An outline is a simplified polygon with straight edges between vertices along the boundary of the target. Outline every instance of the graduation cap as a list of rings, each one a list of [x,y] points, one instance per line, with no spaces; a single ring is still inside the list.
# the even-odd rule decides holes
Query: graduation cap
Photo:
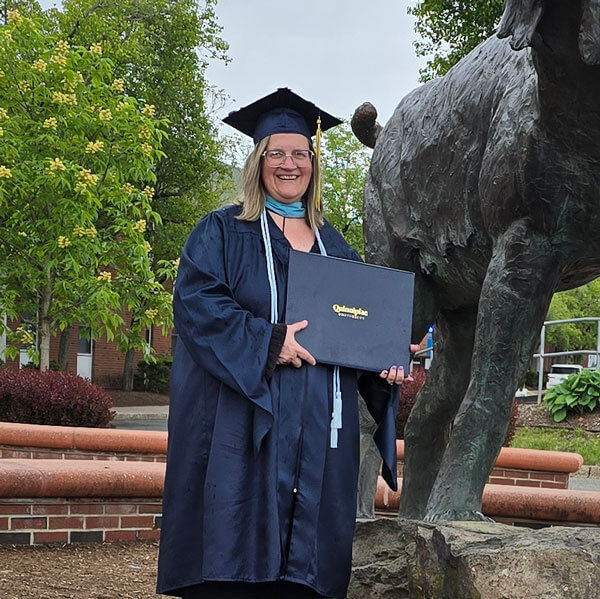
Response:
[[[315,146],[316,161],[320,161],[320,146],[321,132],[342,123],[341,120],[327,113],[312,103],[304,99],[287,88],[280,88],[276,91],[236,111],[232,112],[222,121],[243,133],[253,138],[255,144],[270,135],[280,133],[297,133],[303,135],[309,139],[316,135]],[[321,209],[321,182],[319,174],[316,183],[315,205]]]
[[[310,139],[313,135],[318,135],[319,130],[324,131],[343,122],[341,120],[327,113],[312,103],[295,94],[288,88],[280,88],[276,91],[230,114],[222,121],[254,139],[255,144],[271,134],[282,133],[299,133]]]

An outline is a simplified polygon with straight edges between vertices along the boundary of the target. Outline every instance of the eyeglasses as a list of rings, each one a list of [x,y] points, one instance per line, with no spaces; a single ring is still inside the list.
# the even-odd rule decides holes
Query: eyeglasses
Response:
[[[293,150],[290,154],[286,154],[283,150],[267,150],[260,155],[265,159],[267,166],[276,167],[283,165],[288,157],[290,157],[294,164],[299,167],[306,167],[311,163],[314,153],[310,150]]]

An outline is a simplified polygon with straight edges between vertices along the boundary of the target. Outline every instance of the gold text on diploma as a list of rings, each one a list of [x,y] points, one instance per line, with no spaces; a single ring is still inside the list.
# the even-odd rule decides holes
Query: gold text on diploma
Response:
[[[362,308],[354,307],[349,307],[345,305],[333,304],[332,308],[337,315],[341,317],[349,318],[353,319],[364,320],[369,315],[368,311]]]

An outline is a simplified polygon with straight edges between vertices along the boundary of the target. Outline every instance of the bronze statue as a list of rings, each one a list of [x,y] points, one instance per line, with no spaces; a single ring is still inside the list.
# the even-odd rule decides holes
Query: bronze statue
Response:
[[[436,354],[430,371],[405,430],[406,454],[400,516],[433,520],[480,519],[482,490],[505,437],[514,393],[532,355],[553,293],[587,283],[600,274],[600,0],[507,0],[498,35],[486,40],[439,80],[430,81],[404,98],[383,130],[375,121],[376,113],[371,105],[360,106],[353,119],[353,129],[362,142],[375,148],[365,192],[365,232],[367,259],[372,262],[416,272],[414,338],[420,340],[428,324],[436,323]]]

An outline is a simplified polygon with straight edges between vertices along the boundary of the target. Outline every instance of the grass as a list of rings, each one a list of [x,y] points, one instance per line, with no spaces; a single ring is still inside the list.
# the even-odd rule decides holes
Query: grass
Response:
[[[522,427],[517,429],[515,436],[510,445],[512,447],[572,452],[579,453],[584,459],[585,465],[595,465],[600,464],[600,436],[595,436],[580,429],[556,429],[556,430]]]

